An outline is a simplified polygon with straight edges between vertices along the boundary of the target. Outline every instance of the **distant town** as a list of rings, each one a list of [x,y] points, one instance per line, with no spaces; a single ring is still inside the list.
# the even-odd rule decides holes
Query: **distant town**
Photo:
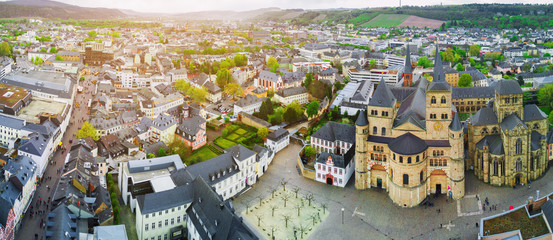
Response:
[[[340,12],[318,13],[308,20],[305,14],[290,20],[146,20],[80,20],[28,17],[0,18],[0,239],[136,239],[141,240],[214,239],[552,239],[553,214],[553,174],[549,170],[553,156],[553,27],[468,27],[469,22],[445,21],[389,12],[364,13],[344,21],[338,19]],[[549,14],[549,4],[544,10],[527,12],[536,19]],[[396,11],[424,11],[407,7]],[[496,14],[497,22],[508,15]]]

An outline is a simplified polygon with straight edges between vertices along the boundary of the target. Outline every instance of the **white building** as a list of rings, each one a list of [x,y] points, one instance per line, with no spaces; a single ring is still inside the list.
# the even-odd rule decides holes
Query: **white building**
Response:
[[[176,108],[180,106],[184,103],[184,96],[176,91],[172,93],[167,95],[168,96],[155,97],[150,100],[140,101],[140,109],[146,117],[150,118],[154,118],[158,116],[162,113],[167,112],[168,110]]]
[[[323,152],[341,154],[345,154],[355,143],[355,126],[351,125],[343,124],[335,122],[328,122],[316,132],[311,136],[311,146],[317,149],[317,152]]]
[[[346,154],[342,155],[333,154],[324,152],[317,154],[317,157],[315,165],[315,171],[316,173],[315,180],[329,185],[337,186],[341,187],[345,187],[350,178],[353,173],[354,169],[354,163],[353,158],[355,154],[354,148],[351,148]]]
[[[382,78],[384,79],[386,83],[392,85],[396,85],[402,77],[403,73],[404,66],[396,65],[395,66],[391,66],[387,69],[380,69],[364,70],[350,69],[348,73],[352,81],[370,81],[375,84],[379,83]]]
[[[295,87],[291,88],[281,89],[276,92],[274,96],[274,100],[281,103],[285,105],[287,105],[295,101],[296,101],[300,104],[307,104],[308,102],[308,94],[306,89],[302,86],[298,87]]]
[[[25,120],[18,118],[14,116],[4,114],[0,114],[0,145],[6,148],[10,149],[14,148],[14,142],[22,136],[22,130],[26,124]]]
[[[266,146],[272,151],[276,153],[283,149],[284,148],[289,145],[289,133],[286,129],[282,128],[279,128],[279,129],[271,133],[267,136]]]
[[[254,95],[250,94],[248,94],[243,98],[236,102],[234,106],[234,114],[237,115],[241,112],[245,112],[249,114],[253,114],[257,109],[258,111],[262,103],[266,98],[265,97],[259,98]]]

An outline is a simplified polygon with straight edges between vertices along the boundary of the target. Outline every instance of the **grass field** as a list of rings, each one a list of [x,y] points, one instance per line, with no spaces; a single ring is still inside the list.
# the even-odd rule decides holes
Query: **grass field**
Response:
[[[206,145],[198,149],[192,154],[191,159],[193,159],[197,157],[200,159],[200,163],[202,161],[204,161],[215,157],[219,155],[218,154],[214,152]]]
[[[237,145],[237,143],[227,139],[221,137],[217,137],[219,138],[215,139],[214,143],[218,146],[224,149],[230,148],[231,147]]]
[[[393,27],[397,26],[405,21],[409,16],[410,15],[394,14],[381,14],[379,15],[368,22],[360,26],[365,27]]]
[[[360,25],[369,21],[379,15],[379,13],[375,12],[371,12],[373,13],[363,13],[360,15],[354,18],[348,20],[348,24],[349,23],[357,25]]]

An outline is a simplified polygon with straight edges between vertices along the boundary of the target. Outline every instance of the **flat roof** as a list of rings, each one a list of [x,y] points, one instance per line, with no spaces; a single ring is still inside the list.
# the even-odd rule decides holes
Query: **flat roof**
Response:
[[[160,192],[172,189],[176,187],[176,186],[173,182],[172,177],[171,179],[170,175],[164,175],[166,176],[162,176],[151,179],[150,182],[153,188],[154,192]]]
[[[6,84],[0,83],[0,104],[3,104],[9,107],[13,107],[16,103],[23,99],[28,95],[31,94],[29,90],[22,88]]]
[[[47,99],[39,98],[33,98],[30,104],[22,108],[19,112],[18,117],[24,119],[28,122],[35,123],[41,123],[39,118],[42,112],[43,113],[56,114],[61,115],[66,107],[67,103],[60,102]]]

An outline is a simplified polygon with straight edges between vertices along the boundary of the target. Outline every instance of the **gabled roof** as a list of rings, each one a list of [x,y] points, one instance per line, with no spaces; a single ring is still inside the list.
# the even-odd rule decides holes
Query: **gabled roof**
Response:
[[[548,117],[545,113],[538,108],[535,104],[529,104],[524,106],[524,120],[525,122],[530,121],[547,119]]]
[[[521,125],[523,128],[528,129],[527,125],[515,114],[511,114],[503,119],[503,120],[500,124],[502,130],[512,130],[519,125]]]
[[[192,203],[194,197],[193,194],[193,186],[190,184],[186,184],[172,189],[160,192],[156,192],[137,196],[137,200],[140,210],[143,215],[160,211]]]
[[[355,152],[355,146],[352,146],[348,151],[346,154],[342,155],[324,152],[317,154],[316,162],[323,164],[325,164],[329,157],[331,158],[335,167],[342,168],[346,168],[348,165],[353,159]]]
[[[355,126],[330,121],[328,122],[316,132],[312,134],[312,138],[317,138],[333,142],[337,140],[354,144],[355,142]]]
[[[498,135],[487,135],[476,144],[476,147],[482,151],[484,146],[488,146],[489,151],[491,154],[498,155],[502,155],[505,153],[502,138]]]
[[[287,130],[283,128],[280,128],[275,131],[269,134],[268,133],[267,139],[270,140],[274,141],[278,141],[283,138],[288,136],[289,134],[288,130]]]
[[[381,79],[370,101],[369,102],[369,106],[389,107],[393,107],[396,101],[396,99],[392,92],[385,82],[383,77]]]
[[[494,108],[488,107],[484,107],[479,110],[475,115],[471,116],[471,123],[476,126],[481,125],[485,125],[496,124],[498,123],[498,119],[496,114],[493,109]]]
[[[531,136],[531,151],[539,150],[541,147],[541,139],[545,139],[545,136],[536,131],[532,131]]]

